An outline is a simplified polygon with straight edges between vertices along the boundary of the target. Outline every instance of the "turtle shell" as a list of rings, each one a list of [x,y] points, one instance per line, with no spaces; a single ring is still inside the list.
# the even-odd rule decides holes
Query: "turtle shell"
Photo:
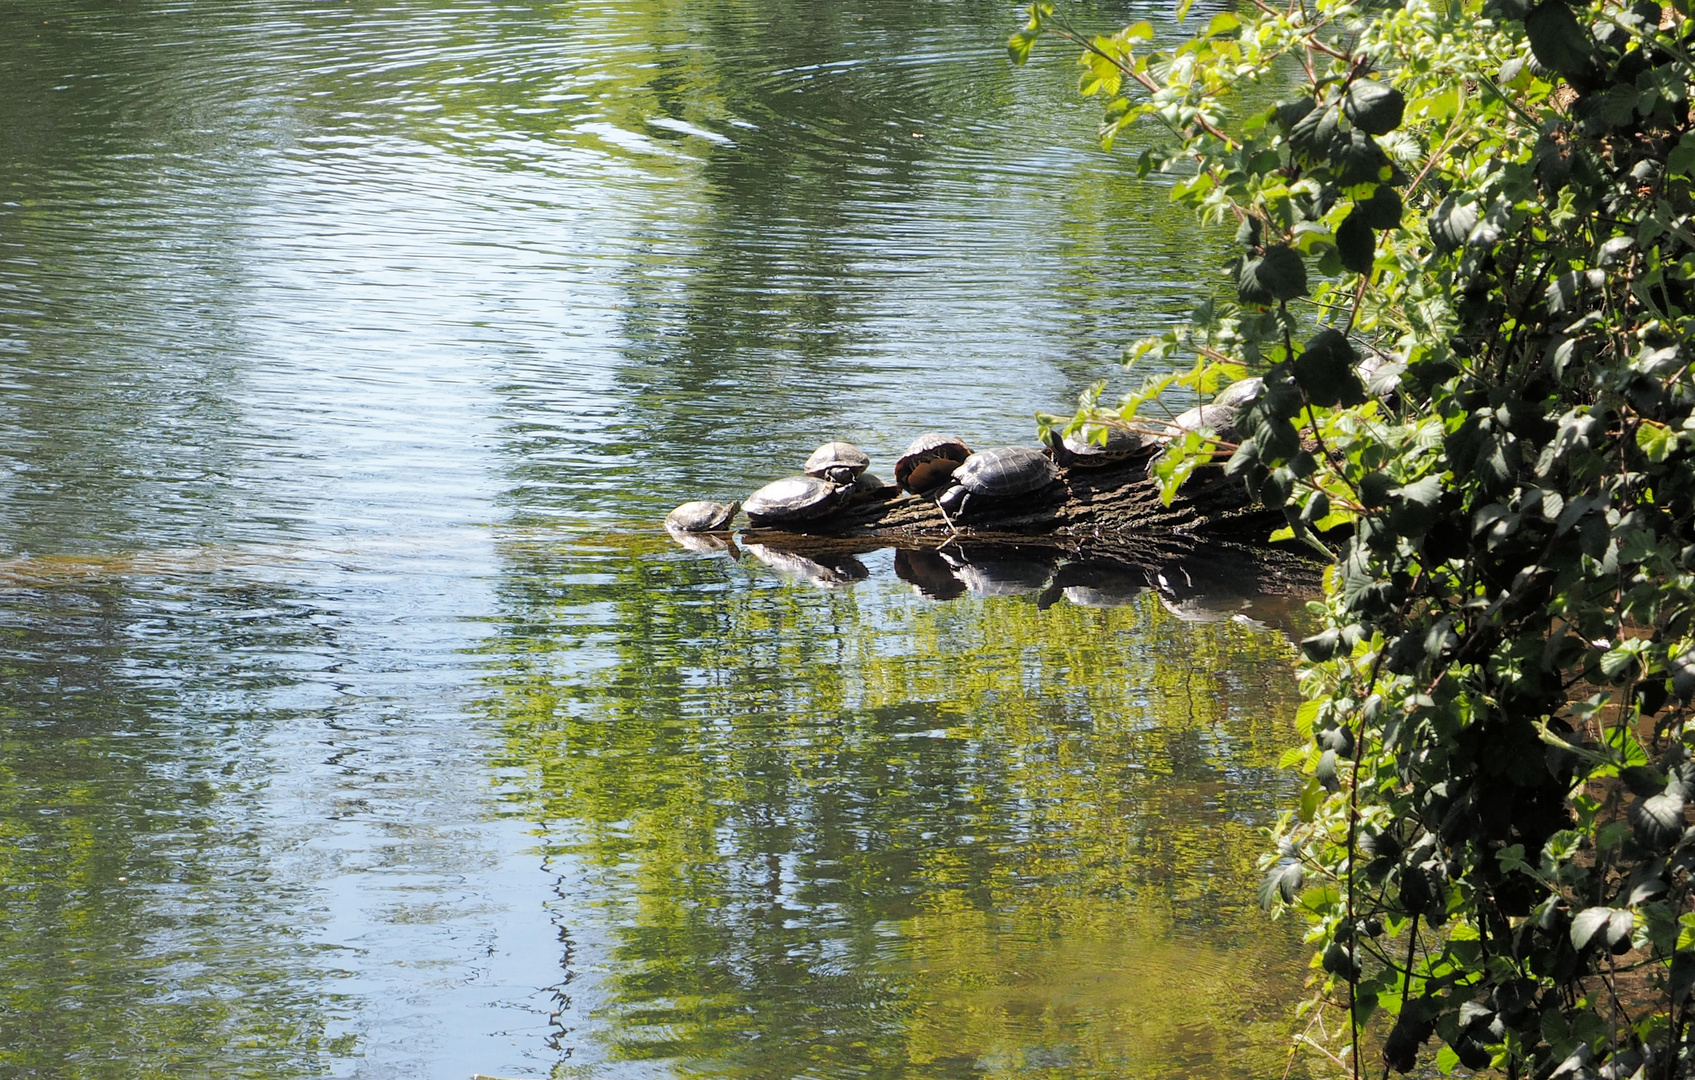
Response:
[[[1061,442],[1064,452],[1063,458],[1066,466],[1089,468],[1104,466],[1122,461],[1137,452],[1144,444],[1142,437],[1123,423],[1111,421],[1088,423],[1079,431],[1064,436]],[[1095,435],[1104,428],[1106,436],[1104,444],[1095,440]]]
[[[684,503],[670,512],[665,519],[665,527],[686,532],[707,532],[724,530],[728,527],[742,505],[739,501],[733,501],[727,505],[712,501],[700,500]]]
[[[1212,402],[1213,406],[1221,406],[1239,408],[1248,406],[1260,397],[1264,386],[1264,378],[1252,377],[1231,383],[1218,393]]]
[[[1178,415],[1166,428],[1164,439],[1168,441],[1178,438],[1187,432],[1210,429],[1218,439],[1232,442],[1238,437],[1235,425],[1239,407],[1213,403],[1196,407]]]
[[[991,498],[1014,496],[1039,490],[1059,479],[1059,469],[1042,451],[1028,447],[1013,446],[992,449],[972,454],[952,475],[953,482],[963,487],[970,493]]]
[[[841,441],[832,441],[821,446],[810,455],[803,467],[804,473],[809,476],[829,479],[837,483],[849,484],[869,467],[869,457],[861,450],[852,444]]]
[[[971,456],[972,450],[962,440],[936,432],[928,432],[917,437],[895,463],[895,483],[902,490],[914,493],[927,492],[943,484],[958,466]]]
[[[814,520],[832,512],[845,502],[850,488],[821,478],[806,476],[790,476],[767,484],[746,499],[742,508],[755,525],[777,525]]]

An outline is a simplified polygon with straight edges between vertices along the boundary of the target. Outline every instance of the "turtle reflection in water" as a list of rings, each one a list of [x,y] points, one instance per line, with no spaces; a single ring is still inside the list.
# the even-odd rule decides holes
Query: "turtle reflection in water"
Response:
[[[966,593],[966,584],[956,576],[950,563],[934,549],[927,548],[903,549],[896,550],[893,569],[899,579],[911,585],[918,594],[935,600],[952,600]]]
[[[745,550],[761,562],[780,573],[826,588],[847,584],[866,579],[870,570],[854,555],[832,555],[815,558],[777,549],[768,545],[748,542],[744,544]]]
[[[937,552],[948,564],[954,576],[972,592],[981,596],[1009,596],[1039,594],[1046,588],[1058,562],[1058,553],[1052,549],[996,544],[959,544],[949,543]]]
[[[766,485],[748,497],[742,506],[751,523],[758,526],[780,527],[814,521],[831,513],[846,503],[852,488],[826,479],[802,475],[783,478]]]
[[[1073,605],[1092,608],[1108,608],[1128,605],[1149,590],[1147,571],[1139,567],[1111,559],[1085,558],[1063,565],[1055,575],[1044,598],[1046,607],[1062,596]]]
[[[965,518],[972,503],[1003,501],[1043,490],[1059,479],[1059,469],[1042,451],[1028,447],[1013,446],[993,449],[973,454],[953,472],[947,488],[937,497],[936,504],[951,527],[954,518]]]

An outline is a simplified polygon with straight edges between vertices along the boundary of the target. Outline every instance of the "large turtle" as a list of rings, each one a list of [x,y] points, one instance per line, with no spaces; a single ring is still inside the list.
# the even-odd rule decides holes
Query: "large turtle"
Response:
[[[1167,426],[1163,436],[1163,442],[1178,439],[1187,433],[1210,429],[1216,438],[1225,442],[1237,441],[1238,433],[1235,425],[1240,409],[1234,405],[1210,403],[1188,410],[1174,418]]]
[[[803,467],[803,472],[809,476],[827,479],[838,484],[850,484],[869,467],[869,457],[854,445],[841,441],[832,441],[821,446],[810,455]]]
[[[733,501],[727,504],[704,500],[685,502],[670,512],[664,520],[665,528],[689,533],[714,532],[727,529],[742,505],[741,501]]]
[[[953,517],[963,516],[974,497],[980,500],[999,500],[1035,492],[1047,487],[1059,478],[1059,469],[1042,451],[1028,447],[1013,446],[992,449],[973,454],[951,474],[948,487],[936,499],[937,504],[950,524]]]
[[[1241,408],[1250,405],[1260,397],[1264,387],[1264,379],[1256,376],[1239,380],[1228,385],[1217,394],[1212,402],[1213,406]]]
[[[746,499],[742,507],[752,524],[766,526],[780,526],[811,521],[831,513],[847,501],[851,487],[820,478],[808,476],[790,476],[767,484]]]
[[[943,485],[956,468],[971,456],[972,451],[962,440],[936,432],[928,432],[917,437],[895,463],[895,484],[902,490],[919,494],[931,491]]]
[[[1141,450],[1146,444],[1142,436],[1120,420],[1090,421],[1077,432],[1062,436],[1057,430],[1049,432],[1048,438],[1058,463],[1065,468],[1098,468],[1121,462]],[[1105,441],[1097,441],[1098,435],[1104,429]]]

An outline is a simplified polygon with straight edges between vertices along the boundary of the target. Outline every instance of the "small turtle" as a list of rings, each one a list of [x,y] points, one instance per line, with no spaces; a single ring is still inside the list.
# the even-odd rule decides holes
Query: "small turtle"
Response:
[[[733,501],[727,504],[704,500],[685,502],[670,512],[663,522],[668,529],[692,533],[721,531],[727,529],[742,505],[740,501]]]
[[[1196,432],[1209,428],[1218,440],[1229,442],[1236,441],[1238,434],[1235,424],[1240,410],[1237,406],[1211,403],[1185,411],[1168,424],[1163,435],[1163,441],[1170,441],[1178,438],[1187,432]]]
[[[832,441],[821,446],[810,455],[803,468],[804,473],[809,476],[827,479],[839,484],[852,484],[869,466],[869,457],[854,445],[841,441]]]
[[[934,432],[919,435],[907,448],[895,465],[895,482],[900,489],[917,494],[925,493],[943,485],[951,474],[973,453],[961,439]]]
[[[973,496],[987,500],[1002,499],[1039,491],[1058,480],[1058,467],[1039,449],[1013,446],[993,449],[973,454],[950,475],[949,486],[935,500],[950,523],[953,516],[963,516]]]
[[[793,476],[777,480],[761,488],[746,499],[743,508],[752,524],[766,526],[779,526],[810,521],[827,515],[845,503],[852,487],[812,476]]]
[[[848,497],[849,502],[855,504],[890,499],[898,492],[897,488],[874,474],[863,472],[850,485]]]
[[[1248,406],[1260,397],[1264,387],[1264,380],[1259,376],[1239,380],[1228,385],[1216,395],[1212,403],[1215,406],[1240,408]]]
[[[1097,468],[1120,462],[1133,455],[1145,445],[1143,437],[1119,420],[1090,421],[1080,430],[1062,437],[1058,431],[1050,431],[1049,438],[1059,464],[1066,468]],[[1105,429],[1105,442],[1097,441],[1096,433]]]

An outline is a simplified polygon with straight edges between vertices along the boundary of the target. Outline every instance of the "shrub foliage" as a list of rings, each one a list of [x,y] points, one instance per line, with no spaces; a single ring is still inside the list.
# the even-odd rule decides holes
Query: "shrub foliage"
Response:
[[[1695,39],[1688,3],[1436,0],[1377,6],[1345,0],[1248,1],[1174,48],[1156,48],[1148,23],[1089,37],[1041,3],[1008,45],[1019,63],[1045,33],[1081,47],[1082,93],[1104,98],[1103,141],[1140,122],[1166,131],[1136,168],[1175,172],[1174,195],[1210,221],[1236,225],[1240,248],[1221,301],[1202,304],[1190,325],[1130,351],[1198,359],[1125,400],[1126,416],[1179,385],[1206,391],[1246,370],[1264,371],[1264,386],[1229,440],[1187,438],[1157,465],[1170,491],[1196,468],[1224,468],[1287,516],[1287,532],[1330,553],[1319,633],[1303,642],[1301,734],[1311,740],[1288,756],[1308,777],[1303,797],[1276,828],[1260,901],[1308,920],[1316,958],[1302,1042],[1354,1075],[1434,1064],[1531,1077],[1670,1077],[1695,1073],[1688,1008],[1695,983],[1695,835],[1686,812],[1695,788],[1695,390],[1695,233],[1689,100]],[[1253,110],[1238,105],[1292,87],[1285,101]]]

